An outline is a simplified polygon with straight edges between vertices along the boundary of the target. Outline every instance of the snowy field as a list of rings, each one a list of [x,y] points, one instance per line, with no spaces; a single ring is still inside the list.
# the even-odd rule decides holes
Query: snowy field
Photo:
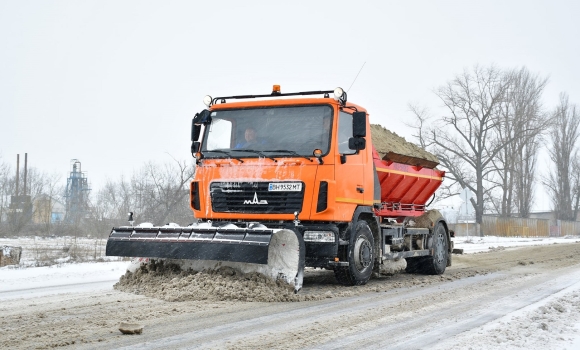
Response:
[[[465,332],[443,341],[436,346],[437,349],[493,349],[506,348],[540,349],[580,349],[580,275],[577,282],[532,305],[527,306],[498,319],[489,322],[483,327]],[[0,268],[0,300],[41,297],[39,296],[63,294],[63,302],[67,295],[84,292],[112,291],[113,285],[126,270],[129,261],[103,261],[103,256],[92,255],[92,261],[72,263],[66,258],[59,258],[58,263],[48,266],[34,267],[34,254],[28,253],[21,267],[9,266]],[[455,248],[463,249],[465,254],[479,254],[490,250],[515,249],[524,246],[580,242],[580,236],[561,238],[545,238],[461,237],[455,238]],[[19,240],[10,240],[0,239],[0,245],[24,243],[24,247],[42,247],[46,250],[51,250],[47,241],[33,239]],[[101,242],[79,242],[75,244],[89,246],[91,251],[99,253]],[[63,250],[63,243],[59,241],[55,250]],[[64,246],[70,247],[72,243],[68,241]],[[546,336],[549,329],[551,336]],[[559,334],[556,338],[552,334]]]
[[[560,238],[547,237],[535,238],[500,237],[496,236],[477,237],[475,236],[468,236],[466,237],[458,237],[454,238],[454,244],[455,248],[464,249],[464,254],[481,252],[485,252],[494,249],[499,249],[515,247],[530,246],[565,243],[580,241],[580,236],[568,236]]]
[[[102,290],[112,290],[114,285],[125,272],[129,262],[112,262],[67,263],[50,266],[21,268],[16,268],[9,266],[0,268],[0,300],[18,298],[30,298],[54,294],[84,292]]]
[[[106,239],[95,239],[65,236],[63,237],[29,237],[7,238],[0,238],[0,247],[5,246],[14,246],[22,248],[22,254],[20,262],[21,267],[51,266],[69,262],[108,261],[113,259],[104,257],[105,251]]]
[[[8,239],[0,239],[0,246],[14,246],[22,248],[22,254],[19,266],[7,266],[0,268],[0,301],[4,298],[35,297],[52,294],[73,293],[98,289],[111,290],[113,285],[126,270],[129,261],[121,261],[116,257],[108,257],[104,256],[106,240],[74,237],[55,237],[51,238],[39,237],[23,237]]]

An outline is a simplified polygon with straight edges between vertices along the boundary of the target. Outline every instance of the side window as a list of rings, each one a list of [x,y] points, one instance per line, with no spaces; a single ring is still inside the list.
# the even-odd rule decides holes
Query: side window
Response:
[[[340,154],[355,154],[356,150],[349,149],[348,144],[349,139],[353,136],[352,124],[353,120],[352,115],[341,111],[339,115],[338,132],[338,148]]]
[[[229,120],[214,118],[209,128],[207,139],[207,145],[206,150],[229,149],[231,144],[232,128],[232,122]]]

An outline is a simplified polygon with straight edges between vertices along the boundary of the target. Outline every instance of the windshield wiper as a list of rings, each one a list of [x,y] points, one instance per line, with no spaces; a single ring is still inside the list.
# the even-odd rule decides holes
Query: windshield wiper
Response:
[[[261,152],[257,150],[247,149],[237,149],[234,151],[239,152],[252,152],[257,154],[265,158],[268,158],[274,161],[274,162],[278,162],[277,161],[276,159],[266,155]]]
[[[300,154],[294,151],[290,150],[266,150],[263,152],[284,152],[289,153],[296,156],[300,157],[305,158],[312,162],[313,161],[310,157],[303,155]]]
[[[237,160],[241,163],[245,162],[241,159],[237,157],[232,156],[230,152],[225,151],[221,150],[207,150],[204,152],[216,152],[221,153],[226,155],[230,158],[236,159]]]

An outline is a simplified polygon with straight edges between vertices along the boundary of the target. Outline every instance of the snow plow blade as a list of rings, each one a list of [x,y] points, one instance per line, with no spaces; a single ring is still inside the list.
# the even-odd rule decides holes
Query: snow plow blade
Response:
[[[113,256],[170,259],[178,261],[182,268],[190,268],[198,271],[230,266],[245,273],[257,272],[275,280],[283,280],[294,287],[296,293],[302,288],[305,248],[302,236],[294,230],[286,229],[270,229],[258,223],[248,228],[241,228],[232,224],[219,227],[212,226],[210,222],[183,227],[168,225],[162,227],[144,226],[129,226],[113,228],[107,241],[106,256]]]

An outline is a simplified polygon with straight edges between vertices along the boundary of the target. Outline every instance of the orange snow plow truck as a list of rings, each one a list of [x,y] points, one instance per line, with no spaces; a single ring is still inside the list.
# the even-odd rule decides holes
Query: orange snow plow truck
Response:
[[[444,172],[436,169],[438,162],[436,157],[377,125],[370,125],[366,109],[348,101],[343,89],[283,94],[275,84],[272,94],[203,98],[208,108],[196,114],[192,124],[192,153],[197,164],[195,176],[190,186],[190,203],[196,222],[188,226],[172,224],[158,226],[148,223],[113,228],[107,241],[106,254],[110,256],[141,257],[170,260],[186,268],[201,270],[228,265],[245,272],[256,271],[276,280],[285,280],[297,293],[301,288],[305,266],[332,269],[338,282],[345,285],[363,285],[388,260],[406,259],[408,273],[442,274],[451,263],[452,242],[446,222],[438,211],[425,208],[443,180]]]

